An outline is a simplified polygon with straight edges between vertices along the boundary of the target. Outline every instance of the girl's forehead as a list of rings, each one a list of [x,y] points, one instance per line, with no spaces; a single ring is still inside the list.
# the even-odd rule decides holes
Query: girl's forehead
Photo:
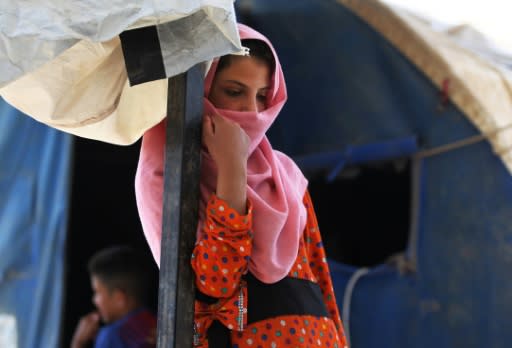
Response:
[[[241,82],[245,81],[259,83],[268,84],[270,80],[270,69],[265,63],[260,60],[248,57],[236,57],[229,65],[216,74],[216,80],[233,80]]]

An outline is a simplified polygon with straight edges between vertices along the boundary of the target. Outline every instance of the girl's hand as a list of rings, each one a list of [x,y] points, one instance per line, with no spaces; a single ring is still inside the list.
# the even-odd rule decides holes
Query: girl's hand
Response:
[[[245,132],[238,124],[219,115],[205,116],[203,120],[203,141],[216,164],[219,172],[235,170],[245,168],[247,164],[248,152],[250,141],[249,137]]]
[[[205,116],[203,122],[203,141],[217,166],[218,172],[216,192],[218,197],[228,202],[230,206],[241,214],[246,214],[246,206],[247,194],[246,190],[247,180],[247,163],[250,140],[248,136],[245,132],[238,124],[219,115]]]

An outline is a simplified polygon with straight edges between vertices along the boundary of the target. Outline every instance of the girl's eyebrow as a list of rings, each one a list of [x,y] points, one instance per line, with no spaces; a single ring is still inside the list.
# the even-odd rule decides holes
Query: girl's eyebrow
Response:
[[[233,83],[241,87],[247,88],[248,87],[244,84],[236,80],[225,80],[225,82],[232,83]],[[260,90],[266,90],[270,89],[269,85],[264,87],[260,88]]]
[[[246,85],[238,81],[234,80],[225,80],[225,82],[233,83],[239,85],[241,87],[247,87]]]

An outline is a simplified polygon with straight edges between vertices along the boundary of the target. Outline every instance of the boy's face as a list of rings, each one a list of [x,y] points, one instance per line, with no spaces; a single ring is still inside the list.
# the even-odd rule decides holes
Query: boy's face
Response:
[[[119,290],[115,289],[111,290],[97,277],[93,275],[91,278],[91,285],[94,293],[92,299],[94,304],[98,310],[100,315],[103,322],[108,323],[114,322],[122,316],[121,312],[123,304],[123,293]]]

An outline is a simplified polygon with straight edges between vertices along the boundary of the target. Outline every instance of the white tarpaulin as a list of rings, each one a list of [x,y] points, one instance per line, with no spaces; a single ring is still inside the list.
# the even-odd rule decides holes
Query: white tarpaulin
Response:
[[[236,53],[242,50],[238,33],[232,0],[108,0],[34,0],[20,1],[0,0],[0,95],[10,104],[39,121],[73,134],[117,144],[129,144],[134,142],[149,128],[165,117],[167,96],[167,81],[162,79],[131,87],[128,81],[119,34],[126,30],[155,25],[158,36],[166,77],[174,76],[187,70],[194,65],[228,53]]]

